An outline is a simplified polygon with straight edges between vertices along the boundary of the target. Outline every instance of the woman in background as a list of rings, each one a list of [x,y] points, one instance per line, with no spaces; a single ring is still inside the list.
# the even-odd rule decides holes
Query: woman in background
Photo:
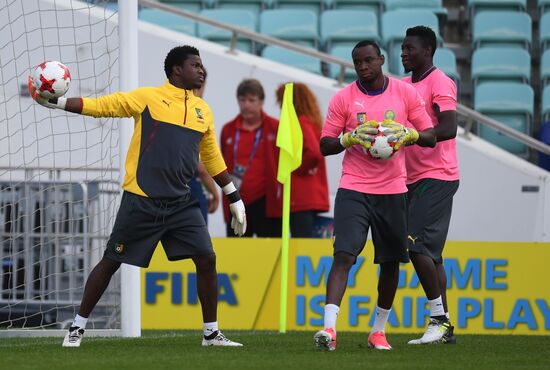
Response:
[[[320,136],[323,123],[317,99],[306,84],[294,82],[293,91],[293,102],[303,134],[303,144],[302,163],[300,167],[292,173],[291,182],[290,227],[292,238],[309,238],[314,237],[314,222],[318,213],[329,211],[328,183],[327,179],[325,159],[320,150]],[[275,188],[267,192],[267,208],[269,213],[273,212],[272,217],[282,217],[282,199],[283,193],[281,184],[275,181]],[[276,91],[277,102],[282,105],[285,84],[281,84]],[[278,162],[278,148],[276,148],[275,158]],[[273,169],[277,170],[276,164]]]

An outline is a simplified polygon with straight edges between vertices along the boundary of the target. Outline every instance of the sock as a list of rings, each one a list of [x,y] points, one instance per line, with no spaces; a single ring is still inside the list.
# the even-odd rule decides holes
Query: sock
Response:
[[[218,328],[218,322],[216,321],[214,322],[204,323],[203,326],[203,333],[204,337],[209,337],[216,333],[217,336]]]
[[[430,316],[440,318],[438,317],[443,317],[445,316],[445,312],[444,310],[442,301],[441,296],[440,296],[435,299],[431,300],[428,300],[429,305],[430,309]]]
[[[335,330],[336,326],[336,322],[339,311],[339,306],[332,304],[326,304],[324,308],[324,328],[332,328]]]
[[[375,319],[371,332],[372,333],[380,331],[385,331],[385,327],[391,308],[390,309],[386,309],[380,308],[377,304],[375,310],[376,317],[375,315]]]
[[[77,314],[72,324],[72,326],[74,326],[78,327],[82,329],[85,329],[88,319]]]

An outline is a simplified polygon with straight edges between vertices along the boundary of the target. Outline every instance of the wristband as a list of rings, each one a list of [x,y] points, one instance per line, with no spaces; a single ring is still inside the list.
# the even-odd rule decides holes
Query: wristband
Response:
[[[226,196],[227,196],[230,203],[234,203],[239,201],[241,199],[240,195],[233,182],[230,182],[222,188],[222,190]]]
[[[226,196],[236,191],[237,190],[233,182],[229,182],[229,183],[225,185],[222,189],[222,190]]]
[[[68,98],[63,97],[59,97],[58,99],[57,97],[57,102],[56,104],[57,108],[64,110],[65,110],[67,99]]]

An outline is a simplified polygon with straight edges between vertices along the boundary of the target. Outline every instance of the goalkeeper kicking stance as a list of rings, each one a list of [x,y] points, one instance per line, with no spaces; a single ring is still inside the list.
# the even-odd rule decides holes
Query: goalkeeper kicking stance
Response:
[[[409,262],[407,250],[407,215],[405,158],[399,149],[406,145],[417,144],[421,146],[435,147],[436,142],[433,127],[422,100],[413,87],[399,80],[385,76],[382,71],[384,59],[377,44],[370,41],[360,41],[352,51],[352,58],[358,79],[338,92],[331,100],[321,136],[321,152],[325,155],[333,155],[345,151],[342,174],[335,202],[333,247],[334,257],[328,279],[324,312],[324,329],[314,335],[315,344],[321,349],[336,350],[336,321],[347,284],[349,272],[365,245],[368,232],[371,227],[374,246],[374,263],[381,265],[378,285],[378,297],[374,313],[374,323],[368,339],[369,347],[381,350],[391,350],[385,334],[385,327],[397,290],[399,274],[399,262]],[[377,121],[381,121],[389,141],[395,142],[395,153],[391,159],[383,161],[375,159],[366,154],[379,131]],[[411,122],[414,128],[406,128],[398,122]]]
[[[433,58],[437,45],[435,32],[428,27],[419,26],[407,29],[402,46],[402,62],[405,72],[412,72],[412,76],[405,77],[404,81],[414,86],[426,102],[426,109],[433,123],[438,143],[437,147],[432,150],[415,147],[407,151],[406,159],[409,208],[409,255],[427,297],[430,309],[430,320],[426,331],[421,338],[409,341],[409,344],[448,343],[456,343],[450,321],[446,297],[446,275],[443,263],[442,254],[448,232],[452,209],[453,197],[459,187],[459,171],[456,152],[456,134],[457,130],[456,111],[457,89],[453,81],[433,65]]]
[[[245,208],[238,191],[232,182],[216,142],[212,112],[204,101],[193,94],[193,90],[201,87],[204,82],[204,72],[198,49],[191,46],[180,46],[171,50],[166,57],[164,67],[168,80],[163,86],[139,88],[128,93],[120,92],[98,98],[60,98],[49,101],[39,95],[29,80],[30,95],[41,105],[96,117],[134,117],[135,128],[128,151],[125,168],[124,191],[116,220],[103,257],[90,274],[87,280],[79,312],[63,341],[64,347],[79,347],[82,339],[89,316],[107,287],[112,276],[123,263],[144,267],[148,266],[157,244],[160,240],[170,261],[192,258],[196,267],[198,293],[203,315],[204,329],[203,346],[243,346],[226,338],[217,327],[217,284],[216,257],[208,231],[197,201],[192,198],[187,184],[196,170],[200,154],[202,162],[229,199],[232,216],[232,227],[236,235],[242,236],[246,229]]]

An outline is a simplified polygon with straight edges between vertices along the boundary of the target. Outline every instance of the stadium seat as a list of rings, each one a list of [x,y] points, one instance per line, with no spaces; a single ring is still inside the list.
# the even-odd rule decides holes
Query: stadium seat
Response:
[[[331,49],[330,54],[345,60],[352,62],[351,53],[355,44],[350,42],[349,44],[342,44],[336,45]],[[345,68],[344,82],[351,82],[357,78],[354,68]],[[330,64],[329,69],[329,76],[335,79],[338,79],[340,73],[340,69],[339,65],[335,64]],[[387,75],[388,71],[387,54],[385,50],[381,48],[381,52],[386,59],[386,63],[382,67],[383,72]]]
[[[473,32],[472,36],[473,44],[473,48],[476,49],[482,46],[505,46],[522,47],[528,50],[530,49],[532,37],[532,22],[530,17],[527,13],[510,11],[484,11],[475,15],[473,25]]]
[[[550,0],[538,0],[538,3],[537,3],[539,11],[539,15],[541,16],[547,12],[550,11]]]
[[[255,15],[251,12],[247,10],[231,9],[221,9],[206,9],[201,11],[200,15],[204,16],[217,21],[230,24],[253,31],[257,31],[257,23]],[[232,32],[212,26],[199,22],[197,34],[201,38],[214,41],[224,41],[224,44],[228,44],[232,37]],[[239,37],[239,40],[237,44],[238,49],[249,53],[253,51],[253,47],[252,42],[244,37]]]
[[[447,8],[443,7],[443,3],[442,0],[385,0],[385,7],[386,11],[405,8],[408,9],[424,9],[429,10],[433,12],[438,16],[442,16],[446,19],[448,13]]]
[[[314,73],[318,74],[322,74],[320,61],[316,58],[302,54],[276,46],[266,46],[262,51],[262,55],[264,58],[272,60],[280,63],[298,68]]]
[[[260,32],[266,35],[286,40],[290,40],[294,41],[299,40],[307,42],[308,45],[317,48],[319,40],[318,23],[318,16],[313,12],[308,10],[290,9],[274,9],[263,11],[260,16]]]
[[[457,70],[456,56],[452,50],[445,48],[437,48],[434,56],[433,61],[434,65],[442,71],[453,80],[458,88],[460,81],[460,76]]]
[[[325,0],[272,0],[272,7],[278,9],[297,9],[308,10],[312,11],[318,15],[325,9]]]
[[[145,8],[140,11],[138,15],[139,19],[143,21],[151,23],[173,30],[194,36],[196,35],[196,24],[191,20],[187,18],[176,15],[168,12],[162,11],[157,9]]]
[[[212,2],[211,7],[215,8],[224,9],[231,9],[244,10],[252,12],[257,19],[261,12],[266,6],[264,0],[211,0]]]
[[[390,72],[403,75],[403,70],[400,57],[401,51],[401,43],[405,36],[407,29],[418,25],[424,25],[432,28],[440,41],[438,20],[435,14],[429,10],[397,9],[399,10],[386,11],[382,17],[382,31],[381,33],[383,45],[389,53],[389,68]]]
[[[329,10],[330,8],[341,9],[353,9],[368,10],[375,11],[380,18],[383,13],[385,8],[385,0],[326,0],[326,6]]]
[[[528,85],[515,82],[486,82],[477,86],[475,90],[474,105],[475,110],[505,124],[506,125],[528,135],[530,134],[530,128],[534,110],[534,93],[532,88]],[[526,145],[504,135],[500,134],[493,129],[481,124],[479,130],[479,136],[512,153],[525,156],[529,153]]]
[[[542,87],[546,86],[550,80],[550,50],[546,50],[543,54],[541,58],[540,69],[540,78],[542,83]]]
[[[166,5],[168,5],[184,10],[191,11],[197,13],[203,8],[203,0],[163,0],[160,2],[166,3]]]
[[[342,42],[352,43],[350,42],[366,39],[378,42],[380,41],[378,30],[378,22],[376,14],[372,11],[354,10],[345,9],[343,10],[331,10],[325,11],[321,14],[320,27],[321,38],[324,45],[325,50],[331,50],[331,44]]]
[[[542,98],[541,111],[541,117],[544,123],[545,122],[550,120],[550,86],[546,86],[543,90]]]
[[[471,75],[474,86],[484,81],[491,80],[497,80],[518,81],[524,83],[530,83],[531,79],[531,58],[529,54],[526,50],[517,48],[504,48],[486,47],[475,50],[473,54],[471,66]]]
[[[475,15],[482,11],[501,10],[505,10],[520,11],[524,12],[527,8],[527,0],[468,0],[468,11],[471,19],[475,18]]]
[[[550,40],[550,13],[545,13],[540,20],[539,29],[539,39],[540,43],[541,51],[545,51],[548,47]]]

